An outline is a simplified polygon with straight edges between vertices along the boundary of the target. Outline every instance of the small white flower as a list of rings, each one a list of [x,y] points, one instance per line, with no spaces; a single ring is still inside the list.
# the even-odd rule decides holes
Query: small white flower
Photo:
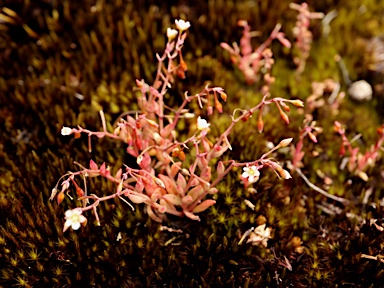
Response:
[[[168,41],[172,41],[176,36],[178,33],[179,32],[175,29],[167,28],[167,33]]]
[[[252,232],[251,232],[250,236],[247,242],[247,243],[252,242],[253,245],[260,245],[260,244],[265,247],[267,247],[267,241],[271,238],[271,234],[272,230],[270,227],[266,228],[266,224],[263,224],[259,226]]]
[[[62,127],[61,132],[61,133],[63,136],[67,136],[71,134],[72,134],[72,128],[66,127]]]
[[[71,226],[73,230],[77,230],[79,229],[81,224],[86,223],[87,219],[82,215],[82,211],[78,209],[73,209],[75,210],[68,210],[65,212],[65,216],[66,222],[65,221],[63,232],[67,230]]]
[[[211,124],[210,124],[204,119],[203,119],[199,116],[197,120],[197,126],[198,130],[203,130],[208,129]]]
[[[256,166],[253,166],[249,167],[243,167],[243,171],[242,178],[248,178],[249,183],[254,183],[258,181],[260,174]]]
[[[179,29],[180,31],[184,31],[186,30],[191,26],[189,21],[185,21],[181,19],[177,20],[175,20],[175,24],[178,30]]]

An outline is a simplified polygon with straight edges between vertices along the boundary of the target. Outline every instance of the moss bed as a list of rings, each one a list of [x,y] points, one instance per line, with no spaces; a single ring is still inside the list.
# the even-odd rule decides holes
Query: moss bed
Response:
[[[153,80],[156,69],[155,52],[160,53],[165,45],[165,30],[181,17],[192,23],[184,49],[184,56],[189,68],[186,79],[177,81],[170,93],[169,103],[176,105],[185,91],[196,92],[208,82],[223,87],[228,95],[223,114],[212,116],[213,131],[223,131],[229,120],[229,114],[237,107],[249,108],[261,100],[260,87],[246,85],[243,76],[231,63],[227,52],[220,47],[221,42],[231,43],[240,39],[242,30],[237,26],[237,20],[246,19],[254,29],[262,32],[262,36],[254,39],[255,45],[266,38],[278,22],[288,38],[293,41],[292,29],[295,24],[296,12],[288,8],[290,1],[257,0],[253,1],[216,0],[204,1],[89,1],[4,0],[3,5],[18,14],[0,23],[0,287],[379,287],[384,285],[384,250],[384,233],[371,224],[374,218],[379,227],[383,221],[384,162],[380,158],[366,171],[370,180],[364,181],[340,166],[341,137],[332,129],[335,120],[345,125],[349,140],[361,132],[362,137],[352,144],[365,152],[378,138],[376,130],[384,121],[383,70],[378,69],[367,45],[384,30],[384,5],[379,0],[343,1],[308,1],[310,10],[326,13],[336,9],[338,15],[330,22],[331,30],[325,38],[321,20],[314,20],[310,28],[314,36],[311,53],[307,61],[305,72],[298,79],[292,60],[292,51],[273,43],[272,48],[276,62],[271,72],[276,79],[271,91],[272,96],[305,100],[312,94],[311,85],[330,78],[340,83],[342,92],[348,90],[333,56],[341,54],[352,80],[365,79],[374,87],[374,98],[367,102],[357,102],[346,96],[335,114],[327,104],[313,110],[312,115],[323,130],[316,145],[305,138],[302,171],[313,184],[326,189],[325,178],[332,180],[327,192],[350,200],[349,205],[342,205],[323,196],[309,187],[297,173],[292,172],[293,179],[280,181],[273,172],[264,173],[255,186],[257,193],[252,193],[239,184],[239,171],[234,171],[219,185],[216,205],[201,214],[201,222],[169,216],[163,224],[174,229],[181,229],[183,233],[160,231],[160,224],[150,219],[140,204],[134,212],[125,204],[117,200],[102,203],[99,208],[102,225],[97,227],[90,212],[88,225],[80,230],[63,232],[64,212],[74,205],[68,198],[59,206],[49,199],[52,188],[63,173],[75,169],[73,162],[88,163],[91,158],[98,163],[106,161],[114,171],[133,160],[126,155],[124,146],[105,139],[93,139],[93,152],[88,152],[86,138],[76,139],[60,136],[60,127],[81,125],[91,130],[100,130],[99,109],[103,109],[107,122],[113,123],[122,112],[136,108],[134,91],[135,79]],[[242,124],[231,133],[233,151],[224,157],[248,161],[267,151],[266,141],[276,143],[291,136],[297,143],[304,114],[299,110],[290,112],[291,123],[287,126],[272,108],[266,119],[264,133],[258,134],[256,125]],[[262,215],[274,232],[266,248],[238,242],[245,231],[256,226]],[[115,188],[104,180],[90,181],[90,190],[97,191],[99,195],[107,194]],[[290,154],[278,152],[275,157],[280,161],[290,160]],[[243,203],[245,199],[255,204],[254,212]],[[284,256],[293,268],[288,270]],[[362,258],[367,254],[377,259]]]

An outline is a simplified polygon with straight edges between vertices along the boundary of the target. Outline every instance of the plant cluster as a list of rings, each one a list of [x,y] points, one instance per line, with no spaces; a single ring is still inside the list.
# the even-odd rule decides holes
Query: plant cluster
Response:
[[[294,61],[297,66],[297,72],[299,75],[304,71],[306,62],[309,56],[311,48],[312,40],[312,33],[309,29],[311,19],[321,19],[324,17],[324,13],[314,12],[310,12],[308,4],[305,2],[301,4],[290,3],[290,8],[298,11],[297,19],[296,24],[293,30],[294,35],[296,39],[294,46],[299,52],[299,56],[294,58]]]
[[[234,126],[241,121],[248,121],[255,112],[259,113],[257,124],[259,132],[262,132],[264,124],[262,116],[264,107],[272,104],[276,105],[283,120],[288,124],[290,119],[286,113],[289,109],[288,103],[298,107],[303,107],[303,101],[283,99],[279,97],[269,98],[269,93],[265,94],[261,102],[250,109],[235,109],[231,117],[232,121],[225,131],[216,139],[209,136],[210,125],[203,114],[203,108],[206,108],[206,117],[212,115],[215,108],[221,114],[223,110],[220,100],[227,101],[227,95],[222,87],[206,87],[194,96],[185,91],[183,103],[177,108],[171,108],[165,103],[166,95],[177,77],[184,79],[188,67],[182,56],[182,49],[190,23],[183,20],[175,20],[176,29],[167,28],[167,44],[162,55],[156,55],[158,62],[156,77],[152,85],[147,84],[144,80],[135,80],[139,94],[137,101],[140,110],[126,112],[120,119],[113,131],[108,131],[103,112],[100,111],[103,131],[96,132],[80,127],[74,128],[62,127],[61,135],[74,135],[76,139],[83,133],[89,136],[88,148],[91,152],[91,136],[101,138],[105,137],[124,142],[127,146],[126,152],[137,160],[135,166],[124,165],[114,176],[105,163],[98,165],[92,160],[87,168],[77,163],[81,170],[63,175],[52,191],[51,200],[55,197],[60,205],[66,194],[72,199],[69,194],[71,185],[76,189],[77,199],[81,201],[81,205],[66,212],[64,231],[70,227],[77,230],[81,224],[86,225],[86,218],[81,214],[85,211],[93,210],[98,226],[101,223],[96,209],[100,202],[115,198],[119,198],[135,210],[127,199],[136,204],[145,203],[148,215],[154,220],[161,223],[166,213],[181,217],[185,216],[195,220],[201,220],[197,214],[215,204],[215,200],[205,198],[210,194],[217,194],[217,185],[234,167],[242,167],[244,171],[240,177],[246,187],[259,179],[261,169],[270,168],[280,177],[288,180],[292,176],[273,158],[269,157],[271,153],[290,144],[292,138],[285,139],[258,159],[250,162],[239,162],[235,160],[220,161],[220,157],[228,150],[232,150],[229,137]],[[116,185],[116,192],[106,196],[99,196],[87,190],[87,178],[101,176]],[[183,141],[178,140],[181,133],[186,131],[178,131],[178,122],[183,121],[190,121],[198,115],[194,125],[190,125],[193,133]],[[287,42],[277,26],[268,41],[277,38],[283,42]],[[197,102],[199,108],[194,113],[187,107],[193,100]],[[74,179],[78,176],[83,178],[83,189]],[[61,181],[61,189],[57,188]]]
[[[237,159],[247,161],[258,158],[282,138],[292,137],[291,152],[287,146],[267,156],[276,158],[293,177],[288,181],[279,181],[271,171],[259,170],[254,166],[235,167],[216,186],[218,192],[201,200],[212,199],[217,203],[199,214],[201,222],[168,214],[162,225],[148,217],[146,204],[133,204],[127,196],[119,195],[135,207],[133,213],[119,197],[100,203],[96,208],[103,227],[78,227],[94,219],[93,212],[76,209],[95,204],[92,199],[70,201],[69,196],[96,194],[99,198],[115,193],[119,183],[111,182],[101,175],[92,178],[75,175],[61,196],[69,195],[60,203],[47,201],[54,183],[75,160],[88,168],[95,166],[115,176],[119,167],[126,173],[124,163],[138,171],[137,157],[125,152],[126,142],[113,138],[95,139],[101,134],[92,134],[92,154],[87,152],[87,133],[81,133],[81,140],[75,140],[77,125],[93,131],[105,131],[98,128],[97,111],[104,109],[106,131],[113,133],[119,123],[112,124],[118,113],[135,110],[118,118],[126,119],[142,115],[135,96],[141,97],[140,84],[135,85],[135,79],[144,79],[153,87],[155,56],[151,51],[161,52],[166,43],[166,28],[177,13],[185,14],[196,26],[193,35],[189,34],[183,49],[183,60],[188,63],[188,73],[181,70],[172,75],[176,80],[164,96],[165,113],[172,116],[184,99],[181,89],[190,91],[192,95],[203,90],[202,81],[208,80],[225,89],[228,99],[226,105],[218,94],[218,100],[223,106],[223,115],[213,111],[212,117],[198,108],[198,100],[188,103],[186,117],[178,120],[176,140],[183,142],[197,131],[198,121],[209,128],[206,138],[214,144],[230,122],[230,113],[237,107],[251,108],[263,98],[258,88],[267,83],[262,75],[268,68],[262,67],[259,72],[259,82],[247,87],[221,55],[228,52],[216,53],[220,43],[234,37],[237,19],[247,19],[250,25],[263,31],[272,31],[278,17],[283,19],[295,12],[288,9],[289,1],[212,1],[198,1],[187,5],[165,1],[146,1],[145,6],[130,1],[50,1],[49,5],[40,5],[34,1],[8,1],[0,14],[2,18],[0,37],[3,41],[0,72],[1,107],[0,180],[0,286],[7,287],[157,287],[165,285],[175,287],[326,287],[351,284],[360,287],[380,287],[383,280],[383,222],[384,192],[382,147],[378,151],[373,164],[364,170],[370,179],[366,182],[347,169],[350,154],[346,146],[343,158],[337,154],[343,139],[333,130],[334,120],[340,122],[353,149],[360,146],[358,154],[364,155],[376,141],[375,132],[381,121],[378,77],[367,78],[365,64],[361,63],[362,51],[359,40],[377,36],[384,24],[376,1],[318,1],[312,4],[320,11],[337,16],[325,38],[326,18],[321,23],[321,42],[315,33],[310,59],[299,83],[288,58],[297,51],[281,48],[276,40],[270,45],[276,62],[269,71],[274,79],[272,95],[305,99],[305,108],[289,113],[290,125],[284,125],[267,104],[246,122],[236,124],[228,137],[233,148],[210,162],[213,181],[217,176],[216,168],[219,160]],[[334,60],[335,53],[342,52],[353,79],[367,79],[373,88],[373,101],[355,102],[344,85],[338,83],[340,72]],[[185,160],[170,156],[188,170],[195,160],[193,142],[184,147]],[[281,22],[289,40],[295,45],[289,24]],[[72,127],[63,130],[63,134],[72,133],[69,137],[56,137],[63,125]],[[244,189],[238,177],[256,183]],[[295,152],[301,157],[296,166],[289,166]],[[258,116],[262,121],[263,134],[257,133]],[[313,143],[307,130],[315,135],[317,143]],[[23,28],[32,27],[36,37]],[[215,110],[214,94],[209,105]],[[57,194],[64,188],[59,182]],[[280,106],[285,114],[289,108]],[[251,40],[254,46],[260,38]],[[210,41],[201,41],[208,35]],[[365,134],[357,139],[358,132]],[[150,155],[153,162],[158,157]],[[63,225],[69,228],[63,233]]]
[[[375,144],[370,147],[364,154],[360,152],[360,147],[352,147],[352,142],[354,141],[349,141],[346,135],[345,129],[342,126],[338,121],[335,121],[334,126],[334,130],[341,136],[342,142],[339,153],[343,157],[348,151],[349,157],[344,158],[342,162],[341,167],[343,169],[347,166],[348,171],[356,175],[365,181],[368,181],[369,177],[366,172],[369,167],[373,167],[378,159],[380,155],[380,151],[384,142],[384,125],[378,128],[377,131],[379,138]],[[355,140],[358,138],[354,138]]]
[[[269,92],[269,86],[276,80],[271,76],[270,72],[274,63],[272,51],[269,47],[274,39],[276,39],[285,47],[290,48],[291,44],[289,40],[285,38],[285,34],[281,31],[281,24],[277,24],[265,42],[264,41],[261,45],[254,49],[251,43],[252,38],[260,34],[256,31],[252,31],[247,21],[243,20],[238,21],[238,26],[243,27],[243,34],[240,40],[240,45],[234,42],[232,47],[225,42],[221,43],[221,47],[226,50],[231,54],[231,60],[239,69],[243,74],[248,85],[250,85],[260,80],[262,74],[265,84],[262,89],[262,93],[265,94]]]

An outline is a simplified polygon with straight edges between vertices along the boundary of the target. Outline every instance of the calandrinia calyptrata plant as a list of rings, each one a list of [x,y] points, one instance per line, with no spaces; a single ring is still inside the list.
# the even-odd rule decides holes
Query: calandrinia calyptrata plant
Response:
[[[79,201],[79,207],[66,212],[64,231],[70,227],[76,229],[87,223],[82,213],[89,210],[93,210],[98,226],[101,223],[96,209],[100,202],[115,198],[119,198],[134,209],[130,202],[146,204],[146,211],[153,220],[161,222],[167,213],[182,217],[186,216],[194,220],[200,220],[198,213],[215,204],[214,200],[205,198],[209,194],[218,193],[216,186],[234,167],[243,167],[244,173],[240,176],[246,186],[259,180],[261,168],[268,167],[273,169],[279,177],[287,179],[292,176],[273,159],[267,157],[277,149],[288,146],[292,138],[282,140],[278,145],[255,161],[241,163],[234,160],[224,161],[211,161],[232,148],[228,138],[234,126],[241,120],[246,121],[259,109],[258,126],[262,131],[262,117],[260,111],[265,105],[276,104],[283,119],[288,123],[288,116],[280,109],[289,103],[299,107],[304,106],[300,100],[289,100],[281,98],[268,99],[266,94],[259,104],[248,110],[236,109],[231,116],[232,122],[222,134],[216,139],[209,136],[210,124],[202,116],[204,106],[208,116],[212,114],[214,108],[221,114],[223,105],[219,101],[227,101],[227,95],[221,87],[212,87],[207,86],[195,95],[189,95],[186,91],[184,101],[177,109],[172,109],[164,103],[165,96],[177,77],[184,78],[187,65],[182,58],[182,47],[187,35],[186,31],[191,23],[176,19],[176,29],[168,28],[167,33],[168,40],[162,56],[157,54],[158,66],[154,83],[149,85],[142,80],[135,80],[140,93],[137,99],[140,110],[128,112],[120,119],[113,131],[108,131],[103,112],[100,111],[103,131],[94,132],[81,127],[74,128],[62,127],[61,134],[79,136],[82,132],[88,135],[90,151],[92,135],[100,138],[107,137],[126,143],[128,154],[136,158],[137,167],[123,166],[114,176],[104,162],[100,166],[92,160],[87,168],[77,163],[81,171],[67,173],[61,177],[52,192],[50,199],[56,198],[59,204],[70,191],[71,184],[75,189]],[[87,179],[98,176],[103,177],[116,184],[116,190],[108,196],[98,196],[87,191]],[[196,121],[196,131],[184,141],[177,141],[177,125],[179,121]],[[193,101],[197,101],[199,109],[193,113],[186,107]],[[78,177],[82,177],[83,189],[74,179]],[[188,159],[194,160],[188,165]]]
[[[366,171],[370,167],[374,166],[376,162],[380,156],[380,152],[384,143],[384,124],[377,129],[377,133],[379,134],[379,138],[375,144],[370,147],[363,155],[358,147],[353,148],[351,143],[354,142],[348,140],[345,130],[339,122],[335,120],[334,125],[334,129],[342,138],[342,142],[339,153],[343,157],[348,151],[349,157],[344,158],[343,162],[341,166],[343,169],[347,165],[348,170],[358,176],[365,181],[369,180],[368,174],[367,176]]]
[[[252,31],[247,21],[243,20],[238,21],[238,26],[243,27],[243,34],[240,40],[240,46],[235,41],[232,47],[225,42],[221,43],[221,47],[229,52],[231,56],[231,60],[240,70],[243,74],[248,85],[250,85],[260,80],[262,74],[265,82],[265,84],[262,89],[263,93],[269,93],[269,86],[274,82],[274,78],[271,76],[270,71],[274,61],[272,51],[269,47],[274,39],[279,40],[282,45],[290,49],[291,44],[283,32],[280,32],[281,24],[277,24],[266,41],[255,49],[251,46],[251,39],[260,34],[256,31]]]
[[[310,12],[308,5],[305,1],[303,4],[290,3],[289,7],[292,9],[297,10],[298,12],[296,24],[293,31],[294,36],[296,40],[294,46],[299,52],[299,56],[294,58],[294,61],[297,66],[297,72],[299,75],[303,72],[305,68],[306,62],[310,54],[312,39],[313,38],[312,33],[309,29],[311,19],[322,19],[324,16],[324,14],[320,12]]]

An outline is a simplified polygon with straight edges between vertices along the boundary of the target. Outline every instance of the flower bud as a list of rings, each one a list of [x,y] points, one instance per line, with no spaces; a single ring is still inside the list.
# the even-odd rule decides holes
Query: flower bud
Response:
[[[292,142],[293,138],[287,138],[283,140],[277,145],[281,148],[288,146],[291,142]]]
[[[288,124],[290,123],[288,115],[281,110],[280,111],[280,115],[283,120]]]
[[[215,107],[218,112],[221,113],[223,112],[222,104],[218,101],[216,99],[215,103]]]
[[[83,189],[78,186],[76,186],[76,192],[79,198],[80,197],[81,197],[85,195],[84,191],[83,190]]]
[[[264,125],[264,123],[261,117],[260,117],[257,122],[257,126],[259,134],[260,133],[262,133]]]
[[[178,158],[182,161],[184,161],[186,159],[186,155],[185,155],[184,151],[181,150],[178,155]]]
[[[57,202],[59,206],[60,204],[63,200],[65,197],[64,192],[60,192],[57,196]]]
[[[285,179],[289,179],[292,178],[290,174],[287,170],[281,169],[278,171],[281,177]]]
[[[183,59],[180,59],[180,63],[179,65],[180,69],[184,72],[188,70],[188,67],[186,63]]]
[[[287,105],[283,106],[283,107],[286,112],[290,112],[290,107]]]
[[[227,94],[224,92],[219,92],[220,94],[221,99],[226,102],[227,98]]]
[[[212,115],[213,113],[213,108],[210,104],[207,108],[207,113],[208,115]]]
[[[298,100],[293,100],[289,102],[292,103],[294,106],[299,107],[304,107],[304,105],[303,101],[296,99]]]
[[[190,176],[191,175],[189,171],[187,169],[183,168],[183,170],[182,168],[180,172],[185,176]]]

